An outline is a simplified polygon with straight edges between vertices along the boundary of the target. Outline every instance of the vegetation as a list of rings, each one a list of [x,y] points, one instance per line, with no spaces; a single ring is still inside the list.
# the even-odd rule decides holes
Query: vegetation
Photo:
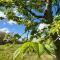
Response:
[[[11,44],[13,45],[9,44],[4,44],[6,45],[0,45],[0,60],[9,60],[7,59],[12,60],[14,59],[12,59],[14,51],[21,46],[16,44],[15,45]]]
[[[35,54],[39,56],[39,57],[45,52],[46,52],[51,55],[56,54],[57,60],[60,60],[60,53],[59,55],[60,49],[60,45],[59,47],[60,41],[59,42],[60,32],[60,8],[59,3],[60,1],[58,0],[0,0],[0,4],[3,8],[4,7],[3,11],[5,14],[7,19],[12,20],[17,22],[17,24],[24,24],[26,28],[25,29],[25,33],[28,32],[32,33],[31,34],[29,39],[27,35],[27,39],[28,41],[22,45],[22,46],[17,49],[13,55],[13,60],[17,60],[15,59],[19,60],[22,59],[25,54],[25,53],[29,52],[33,51],[31,52],[37,53]],[[47,25],[42,29],[38,30],[39,23],[40,24],[42,24],[40,23],[45,24]],[[17,10],[15,11],[19,13],[23,16],[22,17],[20,16],[16,16],[16,13],[14,12],[14,8]],[[57,11],[54,11],[52,8],[56,6],[57,8],[56,7]],[[35,37],[37,41],[38,39],[38,42],[33,42],[33,40]],[[2,21],[2,19],[6,19],[4,17],[0,17]],[[53,11],[55,14],[56,15],[53,15]],[[38,19],[36,22],[35,18]],[[44,13],[43,14],[43,15],[40,14]],[[45,37],[44,35],[45,33]]]
[[[10,33],[0,32],[0,44],[4,44],[9,43],[14,44],[12,43],[16,44],[21,43],[17,40],[20,40],[18,39],[22,37],[17,33],[16,34]]]
[[[16,49],[20,47],[20,44],[13,44],[15,45],[11,44],[13,45],[9,44],[4,44],[6,45],[0,45],[0,60],[9,60],[7,59],[12,60],[13,60],[13,54]],[[33,54],[28,55],[30,54],[26,54],[26,56],[22,59],[25,60],[33,60],[31,59],[36,60],[40,60],[41,59],[42,60],[52,60],[56,57],[53,57],[47,54],[45,54],[42,56],[40,57],[42,58],[39,59],[37,55],[33,53]]]

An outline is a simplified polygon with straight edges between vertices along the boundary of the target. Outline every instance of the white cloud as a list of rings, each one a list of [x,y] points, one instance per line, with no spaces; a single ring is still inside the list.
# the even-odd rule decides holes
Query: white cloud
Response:
[[[33,38],[32,42],[38,42],[39,40],[37,38]]]
[[[10,25],[17,24],[15,21],[11,20],[6,23],[9,23]]]
[[[2,17],[6,18],[6,15],[3,14],[5,13],[0,11],[0,17]]]
[[[22,42],[22,38],[21,38],[19,39],[17,40],[21,42]]]
[[[49,24],[42,23],[40,24],[39,25],[38,30],[44,29],[44,28],[49,26]]]
[[[0,32],[4,32],[9,33],[10,31],[9,32],[8,28],[0,28]]]

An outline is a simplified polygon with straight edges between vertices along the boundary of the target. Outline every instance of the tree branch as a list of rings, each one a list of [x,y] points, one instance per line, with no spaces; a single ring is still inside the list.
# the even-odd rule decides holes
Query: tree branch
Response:
[[[38,18],[45,18],[45,16],[35,15],[37,14],[31,11],[33,10],[26,8],[28,7],[23,7],[34,16]]]

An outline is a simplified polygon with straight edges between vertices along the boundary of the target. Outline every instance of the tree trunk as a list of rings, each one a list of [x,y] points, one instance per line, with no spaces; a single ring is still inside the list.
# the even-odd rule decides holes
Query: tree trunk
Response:
[[[56,60],[60,60],[60,41],[59,38],[57,39],[58,35],[57,33],[54,33],[54,35],[51,35],[54,41],[55,40],[55,43],[54,43],[56,47],[56,49],[55,49]],[[56,40],[57,39],[57,40]]]
[[[56,60],[60,60],[60,41],[58,39],[55,43],[55,44],[57,48],[55,51],[56,55]]]
[[[45,17],[48,21],[49,24],[53,22],[52,10],[52,0],[47,0],[47,4],[48,4]]]
[[[47,12],[46,19],[47,19],[49,24],[53,22],[52,9],[52,0],[47,0],[48,5],[47,8]],[[55,43],[57,49],[55,50],[56,56],[56,60],[60,60],[60,40],[58,39]],[[57,36],[57,34],[54,34],[54,36],[52,36],[53,40],[55,40]]]

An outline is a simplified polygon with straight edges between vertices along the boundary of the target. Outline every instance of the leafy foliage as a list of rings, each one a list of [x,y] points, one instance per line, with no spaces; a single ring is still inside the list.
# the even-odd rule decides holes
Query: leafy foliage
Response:
[[[55,48],[55,46],[53,42],[49,42],[48,44],[46,43],[45,45],[43,44],[32,42],[28,42],[24,43],[21,47],[17,49],[13,55],[13,60],[18,60],[16,59],[20,60],[18,59],[23,59],[23,58],[27,51],[31,52],[30,48],[32,48],[32,51],[38,54],[39,58],[44,52],[47,52],[49,54],[53,53]]]
[[[39,55],[43,53],[44,51],[43,45],[36,43],[31,42],[27,42],[23,44],[20,48],[16,50],[14,54],[14,59],[13,57],[14,60],[19,58],[20,59],[24,56],[25,52],[30,48],[31,48],[35,51],[34,52],[39,54]],[[40,48],[41,48],[41,49],[40,50]],[[19,56],[19,57],[18,58],[18,56]]]
[[[54,22],[52,23],[51,28],[49,32],[49,33],[54,35],[56,32],[60,37],[60,16],[58,16],[54,18]]]
[[[43,41],[40,39],[42,41],[38,41],[38,43],[34,42],[28,42],[24,43],[21,47],[16,50],[14,54],[13,60],[17,59],[18,60],[21,58],[21,59],[22,59],[25,53],[25,51],[26,53],[28,49],[29,51],[32,47],[33,52],[37,53],[38,55],[39,56],[45,52],[47,51],[50,55],[54,50],[55,48],[54,42],[52,37],[51,39],[51,36],[47,34],[49,34],[53,34],[54,36],[55,31],[59,36],[60,34],[60,25],[59,16],[58,19],[55,20],[57,21],[53,20],[53,16],[51,15],[53,15],[52,10],[52,8],[54,5],[58,7],[58,11],[59,9],[58,4],[58,0],[52,0],[54,1],[50,0],[9,0],[11,1],[7,0],[1,0],[0,2],[1,6],[4,6],[6,10],[5,12],[4,10],[5,14],[9,20],[10,20],[10,19],[15,21],[19,24],[24,24],[26,26],[25,31],[26,32],[30,30],[31,30],[31,34],[33,37],[34,39],[36,35],[39,36],[37,39],[41,38],[41,35],[42,37],[44,33],[45,34],[47,35],[43,38]],[[47,24],[48,23],[51,24],[49,28],[47,28],[48,30],[46,33],[46,29],[42,29],[39,33],[39,31],[37,31],[37,27],[41,22],[38,23],[38,21],[36,22],[35,23],[34,18],[38,18],[40,21],[40,18],[41,18],[47,21],[48,20]],[[17,16],[16,15],[14,12],[14,8],[16,8],[16,11],[21,14],[23,14],[21,15],[25,17],[25,18]],[[16,41],[16,37],[18,36],[19,39],[19,36],[17,35],[16,34],[14,39],[13,37],[12,40],[13,41],[15,42]],[[43,13],[43,17],[42,15],[40,16],[40,13]],[[45,23],[47,22],[42,22]],[[19,56],[20,58],[18,58]],[[36,14],[37,13],[39,14]],[[48,32],[49,30],[49,33]]]

